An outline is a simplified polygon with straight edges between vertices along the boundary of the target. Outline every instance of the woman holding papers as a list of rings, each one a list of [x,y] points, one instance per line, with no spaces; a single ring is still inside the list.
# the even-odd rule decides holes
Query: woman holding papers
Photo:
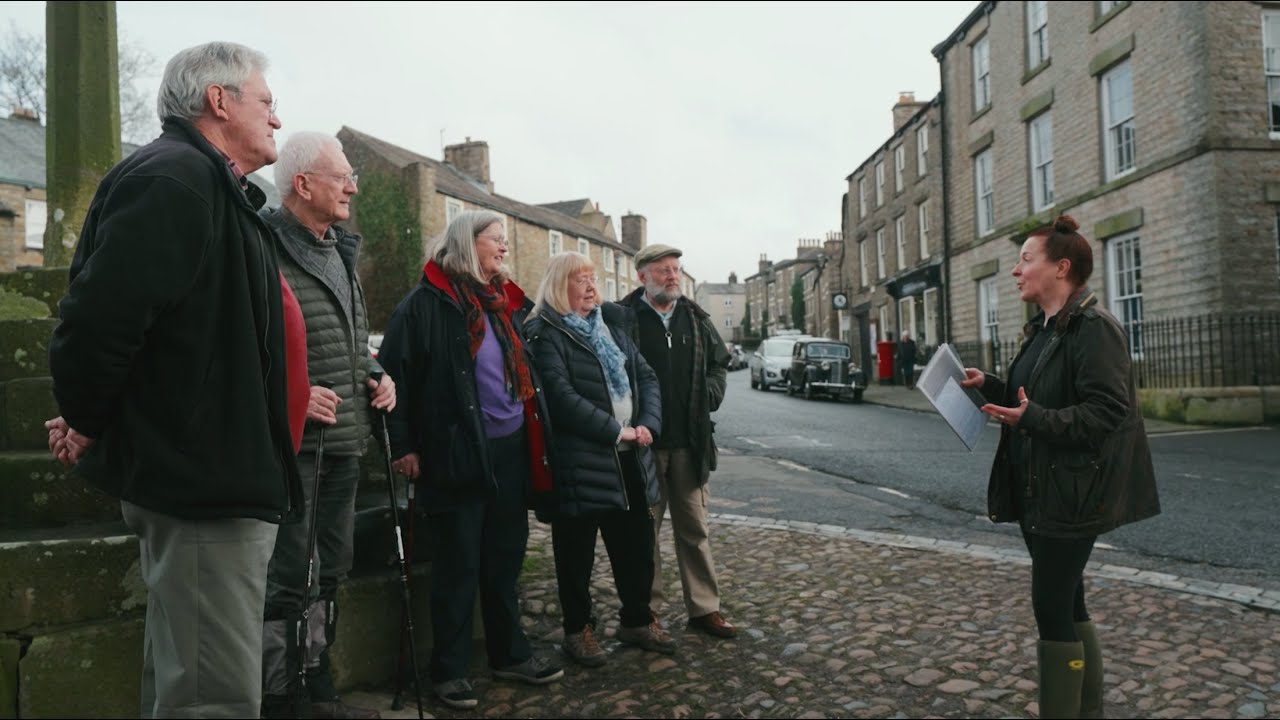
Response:
[[[1037,304],[1042,311],[1026,325],[1020,350],[1010,367],[1007,381],[968,367],[962,386],[978,389],[989,402],[980,409],[1003,424],[988,490],[988,511],[992,522],[1019,522],[1032,559],[1032,604],[1039,633],[1040,717],[1102,717],[1102,666],[1100,645],[1085,606],[1083,572],[1098,536],[1117,527],[1158,514],[1160,509],[1143,419],[1137,402],[1125,329],[1085,285],[1093,269],[1093,250],[1073,219],[1066,215],[1028,235],[1012,273],[1023,301]]]

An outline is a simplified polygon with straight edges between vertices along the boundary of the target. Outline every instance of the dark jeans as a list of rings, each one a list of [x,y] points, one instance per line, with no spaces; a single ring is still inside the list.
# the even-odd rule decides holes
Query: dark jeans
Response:
[[[433,561],[430,596],[433,638],[430,669],[432,683],[467,677],[474,605],[478,589],[489,666],[499,668],[526,661],[533,653],[519,622],[517,587],[528,540],[526,497],[530,476],[524,429],[510,435],[487,441],[497,489],[489,488],[469,502],[461,502],[442,513],[431,515],[428,525],[436,551]]]
[[[1084,595],[1083,572],[1096,540],[1096,536],[1081,538],[1054,538],[1028,533],[1024,527],[1022,533],[1032,560],[1032,605],[1041,640],[1067,642],[1078,641],[1073,623],[1089,621]]]
[[[639,475],[633,451],[620,454],[629,509],[556,519],[552,524],[552,536],[559,597],[563,613],[563,626],[566,634],[581,632],[586,625],[596,623],[590,595],[590,585],[594,567],[597,531],[602,536],[610,561],[618,594],[622,604],[620,616],[622,627],[637,627],[649,625],[650,593],[654,570],[653,555],[653,527],[643,482]]]
[[[907,388],[914,388],[914,365],[904,366],[900,367],[901,374],[903,378],[904,384]]]

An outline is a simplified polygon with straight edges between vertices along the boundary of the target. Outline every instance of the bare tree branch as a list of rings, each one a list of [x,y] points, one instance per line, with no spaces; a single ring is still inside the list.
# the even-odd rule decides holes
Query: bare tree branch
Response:
[[[44,37],[24,32],[11,19],[9,30],[0,41],[0,111],[10,112],[20,108],[32,111],[44,122],[46,115],[46,58]],[[154,57],[148,51],[122,37],[118,49],[120,113],[122,138],[126,141],[140,144],[153,138],[158,133],[158,119],[155,113],[154,92],[139,89],[139,82],[154,73],[156,65]]]

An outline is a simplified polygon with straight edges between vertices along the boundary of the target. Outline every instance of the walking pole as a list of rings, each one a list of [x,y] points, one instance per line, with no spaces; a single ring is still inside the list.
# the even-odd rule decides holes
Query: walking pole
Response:
[[[310,506],[308,513],[307,569],[300,604],[292,631],[294,659],[296,663],[297,672],[292,689],[295,709],[309,700],[306,693],[306,672],[305,663],[309,625],[310,595],[313,585],[313,575],[315,571],[318,504],[325,435],[327,424],[318,423],[317,445]],[[332,390],[334,383],[330,381],[318,381],[317,386]]]
[[[387,412],[380,412],[379,417],[384,453],[387,469],[389,497],[395,535],[397,555],[400,572],[404,625],[407,629],[411,662],[414,677],[413,682],[416,697],[419,720],[423,718],[420,675],[415,644],[409,579],[400,525],[395,485],[395,474],[392,464],[391,448],[386,419]]]
[[[392,710],[399,710],[403,708],[403,702],[402,695],[409,648],[407,627],[406,622],[408,614],[402,611],[399,645],[397,660],[396,681],[395,690],[391,706]],[[415,484],[413,480],[406,478],[407,510],[408,517],[404,525],[404,552],[406,565],[411,571],[413,564],[414,547],[415,503]]]

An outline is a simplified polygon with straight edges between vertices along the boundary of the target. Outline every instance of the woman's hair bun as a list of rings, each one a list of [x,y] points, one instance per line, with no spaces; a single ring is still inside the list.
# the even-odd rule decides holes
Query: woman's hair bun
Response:
[[[1053,227],[1056,232],[1068,234],[1078,231],[1079,225],[1071,216],[1063,214],[1056,219]]]

